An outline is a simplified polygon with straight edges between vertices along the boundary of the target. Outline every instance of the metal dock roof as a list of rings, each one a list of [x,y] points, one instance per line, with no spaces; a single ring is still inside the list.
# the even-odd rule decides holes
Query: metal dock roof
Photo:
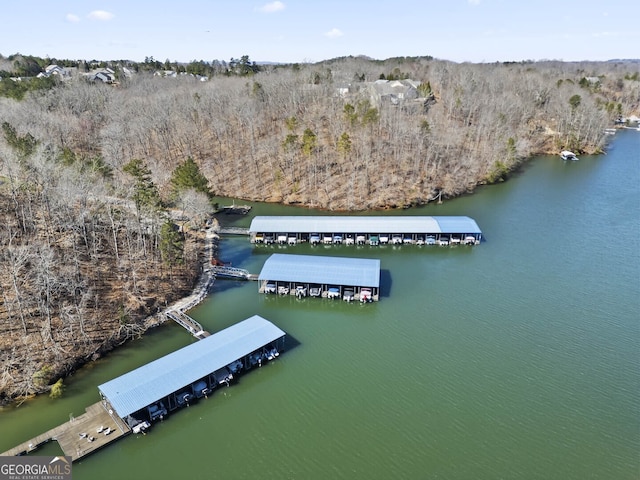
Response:
[[[482,234],[477,224],[472,218],[465,216],[255,216],[252,221],[249,230],[251,232],[274,232],[335,233],[411,233],[423,234],[430,233],[437,234],[441,233],[456,234]]]
[[[217,333],[178,350],[98,386],[100,391],[108,400],[121,418],[137,411],[194,382],[269,343],[285,335],[283,331],[264,318],[255,315]]]
[[[380,279],[380,259],[371,259],[284,254],[273,254],[266,261],[257,279],[264,280],[351,286],[372,287],[379,287]]]

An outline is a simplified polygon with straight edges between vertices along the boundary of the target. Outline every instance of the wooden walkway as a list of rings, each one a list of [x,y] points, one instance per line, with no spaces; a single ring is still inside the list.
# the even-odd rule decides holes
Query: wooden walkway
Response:
[[[249,235],[249,230],[248,228],[240,227],[222,227],[218,230],[220,234],[235,235]]]
[[[163,312],[166,317],[176,322],[192,334],[196,338],[201,339],[210,335],[200,324],[185,313],[206,298],[209,290],[215,281],[215,277],[214,268],[212,262],[214,258],[214,245],[217,239],[217,232],[212,228],[208,228],[206,232],[205,245],[205,261],[203,267],[203,271],[192,295],[179,300]]]
[[[204,330],[201,324],[200,324],[195,320],[181,310],[176,309],[174,310],[169,310],[165,311],[165,315],[186,329],[195,337],[199,339],[204,338],[211,335],[210,333]]]
[[[124,436],[130,434],[131,430],[114,411],[110,414],[109,406],[101,401],[87,407],[85,413],[24,442],[0,455],[5,456],[13,456],[22,455],[33,452],[41,445],[53,440],[58,442],[65,456],[71,456],[73,461],[78,460]],[[98,433],[99,427],[103,427],[102,432]],[[110,433],[105,434],[108,428]]]

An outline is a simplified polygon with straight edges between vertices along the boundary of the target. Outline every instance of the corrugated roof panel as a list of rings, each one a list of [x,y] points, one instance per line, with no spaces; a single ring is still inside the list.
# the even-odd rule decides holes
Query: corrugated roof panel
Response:
[[[475,220],[465,216],[344,216],[255,216],[248,231],[253,232],[263,232],[340,233],[401,233],[432,234],[445,233],[481,233]],[[456,227],[455,231],[444,230],[443,226]]]
[[[380,279],[380,259],[370,259],[303,255],[273,254],[266,261],[259,275],[259,280],[265,280],[308,283],[343,285],[352,286],[379,287]]]
[[[219,369],[263,346],[285,335],[283,331],[262,317],[256,315],[243,321],[140,367],[101,385],[98,388],[122,418],[145,407]]]
[[[444,233],[461,234],[478,234],[482,233],[475,221],[469,217],[463,216],[437,216],[439,217],[434,217],[438,223],[442,232]]]

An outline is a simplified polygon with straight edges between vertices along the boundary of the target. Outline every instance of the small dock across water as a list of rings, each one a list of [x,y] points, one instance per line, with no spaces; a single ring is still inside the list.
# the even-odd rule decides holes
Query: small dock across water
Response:
[[[248,205],[238,205],[234,204],[226,206],[221,207],[220,211],[226,214],[242,215],[246,215],[250,212],[252,207]]]

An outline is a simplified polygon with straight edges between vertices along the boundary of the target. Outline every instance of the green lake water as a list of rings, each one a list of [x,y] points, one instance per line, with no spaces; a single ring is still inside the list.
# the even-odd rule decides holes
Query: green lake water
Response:
[[[189,313],[212,333],[258,313],[288,333],[288,350],[275,361],[242,377],[238,383],[168,417],[144,436],[131,435],[73,465],[74,479],[256,479],[584,479],[623,480],[640,478],[640,132],[618,131],[606,155],[581,157],[579,162],[564,162],[558,157],[537,157],[506,183],[482,188],[474,195],[423,208],[384,213],[391,215],[468,215],[475,219],[485,235],[484,243],[475,247],[346,247],[252,247],[246,237],[223,237],[220,258],[257,274],[271,252],[380,258],[383,298],[377,303],[364,305],[317,299],[300,299],[259,295],[256,282],[217,280],[208,299]],[[0,452],[84,412],[86,406],[99,400],[97,385],[194,341],[181,327],[168,323],[67,378],[65,397],[55,401],[43,397],[0,410]],[[224,216],[221,220],[247,227],[253,215],[303,215],[323,213],[290,207],[256,204],[247,217]],[[53,442],[37,453],[61,453]]]

